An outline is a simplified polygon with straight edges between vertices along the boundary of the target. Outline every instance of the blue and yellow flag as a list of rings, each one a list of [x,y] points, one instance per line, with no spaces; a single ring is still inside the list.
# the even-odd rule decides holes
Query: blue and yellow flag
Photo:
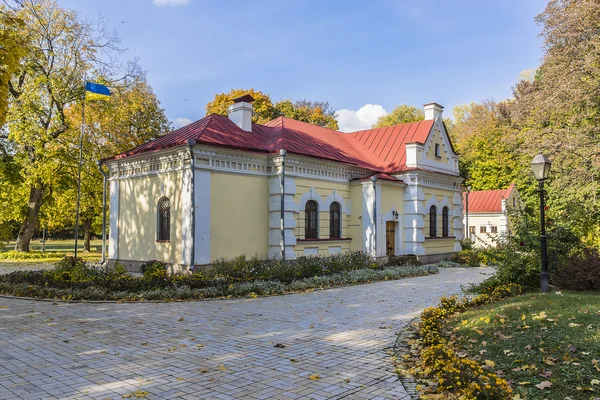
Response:
[[[100,100],[104,101],[109,100],[111,93],[109,89],[106,86],[99,84],[88,82],[86,82],[86,100]]]

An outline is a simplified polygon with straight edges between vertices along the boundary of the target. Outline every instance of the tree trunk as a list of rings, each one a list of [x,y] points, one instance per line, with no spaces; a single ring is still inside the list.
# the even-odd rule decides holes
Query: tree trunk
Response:
[[[15,251],[30,252],[30,242],[37,228],[39,217],[39,212],[41,207],[44,190],[43,186],[39,185],[30,189],[30,193],[27,214],[25,220],[21,225],[15,247]]]
[[[84,251],[89,252],[91,251],[90,247],[91,233],[91,229],[92,221],[90,220],[85,220],[84,223]]]

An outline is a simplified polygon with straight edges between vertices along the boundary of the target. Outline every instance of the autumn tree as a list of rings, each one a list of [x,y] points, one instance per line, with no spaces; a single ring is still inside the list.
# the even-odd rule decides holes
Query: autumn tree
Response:
[[[382,127],[391,126],[399,124],[406,123],[421,121],[424,119],[424,111],[415,107],[407,105],[399,105],[390,113],[384,116],[379,117],[377,121],[372,127]]]
[[[8,81],[9,101],[5,130],[0,144],[11,158],[10,162],[16,176],[4,177],[0,179],[15,183],[13,192],[0,196],[3,209],[1,220],[20,220],[21,224],[15,249],[19,251],[28,251],[30,241],[37,229],[41,209],[59,175],[65,173],[67,166],[76,153],[76,144],[68,134],[72,126],[66,111],[83,98],[84,76],[102,75],[114,81],[119,76],[134,75],[137,66],[130,64],[126,73],[115,60],[120,50],[118,36],[101,20],[94,23],[87,22],[74,11],[61,9],[54,0],[17,0],[13,13],[24,22],[18,34],[27,41],[29,51],[22,60],[19,71]]]
[[[335,110],[331,108],[328,102],[316,101],[310,101],[305,99],[294,102],[288,99],[277,102],[275,108],[278,115],[319,126],[335,130],[339,129],[337,121],[335,118]]]
[[[538,151],[543,151],[553,162],[550,182],[547,186],[551,216],[566,223],[579,235],[590,243],[600,246],[600,170],[600,62],[600,2],[589,0],[552,0],[536,19],[542,27],[545,54],[532,82],[523,80],[514,88],[515,100],[512,105],[512,115],[519,132],[519,151],[530,160]]]
[[[4,5],[0,4],[0,127],[4,126],[6,111],[8,107],[9,89],[9,82],[14,74],[18,72],[21,66],[21,60],[26,55],[28,50],[26,38],[21,35],[24,27],[24,21],[17,17],[15,12]]]
[[[283,100],[278,102],[274,105],[269,95],[253,89],[232,89],[229,93],[224,93],[216,94],[214,99],[206,105],[206,111],[207,115],[214,113],[224,115],[228,114],[228,107],[233,104],[233,100],[244,95],[249,94],[256,100],[253,103],[253,122],[263,124],[276,118],[282,116],[324,127],[337,130],[338,126],[335,116],[335,110],[331,108],[328,102],[316,101],[312,101],[304,99],[299,101]]]
[[[228,115],[228,107],[233,104],[233,100],[244,95],[249,94],[254,98],[253,107],[254,112],[252,119],[254,123],[263,124],[279,116],[271,100],[270,96],[254,89],[232,89],[229,93],[224,93],[216,94],[213,100],[206,105],[206,115],[215,114]]]
[[[154,93],[142,74],[111,86],[112,94],[109,101],[85,102],[84,151],[82,174],[80,218],[84,237],[84,249],[89,251],[92,232],[99,232],[101,225],[101,217],[103,178],[98,169],[97,161],[101,159],[119,154],[155,138],[169,131],[171,126]],[[65,171],[53,185],[53,191],[41,213],[40,223],[51,229],[59,229],[73,226],[77,192],[76,182],[78,161],[73,152],[63,166]],[[74,143],[78,140],[81,121],[81,103],[75,103],[65,111],[71,128],[64,136]]]

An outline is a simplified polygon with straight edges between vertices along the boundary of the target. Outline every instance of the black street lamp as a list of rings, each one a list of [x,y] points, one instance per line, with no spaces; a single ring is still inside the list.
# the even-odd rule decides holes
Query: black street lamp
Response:
[[[551,165],[550,160],[540,152],[540,153],[535,156],[531,163],[531,166],[533,173],[539,184],[540,202],[541,232],[540,238],[542,271],[540,277],[540,285],[542,293],[546,293],[548,289],[549,278],[548,271],[547,242],[545,227],[545,210],[544,187],[544,181],[548,178]]]

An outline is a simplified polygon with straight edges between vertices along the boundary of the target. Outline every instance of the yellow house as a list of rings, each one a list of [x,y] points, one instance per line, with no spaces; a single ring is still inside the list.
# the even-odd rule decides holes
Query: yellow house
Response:
[[[344,133],[282,117],[261,125],[252,123],[252,98],[244,95],[229,107],[229,117],[213,114],[125,153],[103,161],[109,168],[110,202],[109,260],[118,261],[133,268],[145,261],[156,259],[170,264],[177,269],[183,269],[241,255],[293,259],[300,256],[327,255],[350,251],[365,251],[375,256],[415,254],[423,261],[429,262],[447,258],[461,249],[459,242],[463,237],[463,217],[458,160],[442,120],[443,107],[435,103],[425,105],[425,121],[348,133]]]

